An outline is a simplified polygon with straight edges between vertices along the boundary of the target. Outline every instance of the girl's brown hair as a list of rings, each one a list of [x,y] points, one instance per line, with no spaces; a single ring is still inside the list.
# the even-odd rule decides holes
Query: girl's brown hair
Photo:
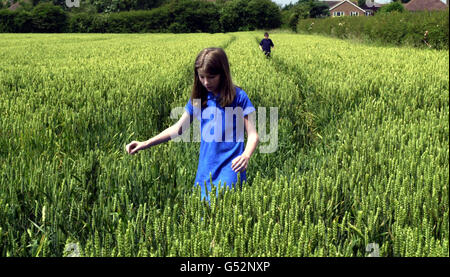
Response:
[[[191,100],[197,99],[201,99],[201,106],[205,108],[207,101],[207,97],[208,91],[202,84],[199,78],[198,70],[200,69],[210,75],[220,75],[220,80],[218,89],[219,97],[219,104],[223,107],[230,105],[233,101],[236,93],[235,90],[235,86],[232,82],[228,59],[224,50],[220,48],[204,48],[198,55],[195,61],[194,68],[195,75],[194,78],[194,84],[192,89]]]

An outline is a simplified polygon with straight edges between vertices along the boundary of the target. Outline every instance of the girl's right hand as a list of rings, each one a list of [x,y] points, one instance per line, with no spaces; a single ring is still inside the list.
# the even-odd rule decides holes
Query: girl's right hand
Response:
[[[138,141],[133,141],[127,145],[126,146],[126,150],[128,154],[132,155],[136,153],[141,150],[142,150],[143,146],[143,143]]]

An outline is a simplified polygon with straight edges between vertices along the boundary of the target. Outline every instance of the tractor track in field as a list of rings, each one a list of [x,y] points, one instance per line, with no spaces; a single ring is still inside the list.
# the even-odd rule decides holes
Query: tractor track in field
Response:
[[[310,93],[315,93],[316,89],[313,85],[309,84],[304,72],[299,71],[297,68],[293,68],[287,64],[285,62],[283,59],[273,54],[270,60],[272,65],[277,72],[281,74],[287,78],[297,87],[296,94],[298,96],[297,103],[291,103],[294,105],[298,103],[298,106],[301,114],[306,123],[305,124],[309,134],[306,136],[302,136],[295,139],[302,141],[303,148],[308,145],[317,138],[317,133],[318,129],[315,125],[312,112],[307,110],[303,103],[305,102],[306,96]],[[255,41],[259,47],[260,42],[259,38],[255,36]],[[303,128],[302,123],[297,122],[294,124],[301,124],[297,127]]]
[[[304,75],[304,73],[292,68],[284,62],[284,60],[275,55],[270,58],[275,69],[279,72],[284,75],[295,84],[299,89],[297,91],[303,100],[305,98],[305,94],[303,92],[306,90],[315,91],[315,88],[312,86],[307,84],[307,79]],[[260,42],[258,37],[254,37],[256,42],[258,46]],[[295,79],[292,73],[291,72],[295,71]]]

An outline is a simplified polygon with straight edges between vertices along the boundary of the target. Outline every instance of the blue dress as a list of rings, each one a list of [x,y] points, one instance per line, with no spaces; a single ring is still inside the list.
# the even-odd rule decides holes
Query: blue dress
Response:
[[[242,154],[245,148],[244,141],[244,116],[256,111],[245,92],[240,88],[236,87],[236,95],[232,104],[224,108],[219,105],[219,98],[212,93],[208,92],[206,107],[198,108],[194,108],[190,99],[184,108],[189,114],[201,122],[201,137],[198,167],[195,181],[195,185],[200,185],[202,193],[202,198],[208,199],[208,193],[211,189],[211,180],[216,187],[225,185],[230,188],[238,181],[237,173],[232,170],[231,165],[232,160]],[[241,170],[240,175],[241,182],[246,180],[246,172]],[[207,190],[205,192],[205,181]]]

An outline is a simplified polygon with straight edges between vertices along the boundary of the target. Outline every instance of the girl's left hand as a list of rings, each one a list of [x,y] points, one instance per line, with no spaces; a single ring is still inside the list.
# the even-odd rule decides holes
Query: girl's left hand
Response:
[[[245,170],[246,170],[249,161],[249,157],[243,154],[233,159],[231,166],[233,171],[238,172]]]

